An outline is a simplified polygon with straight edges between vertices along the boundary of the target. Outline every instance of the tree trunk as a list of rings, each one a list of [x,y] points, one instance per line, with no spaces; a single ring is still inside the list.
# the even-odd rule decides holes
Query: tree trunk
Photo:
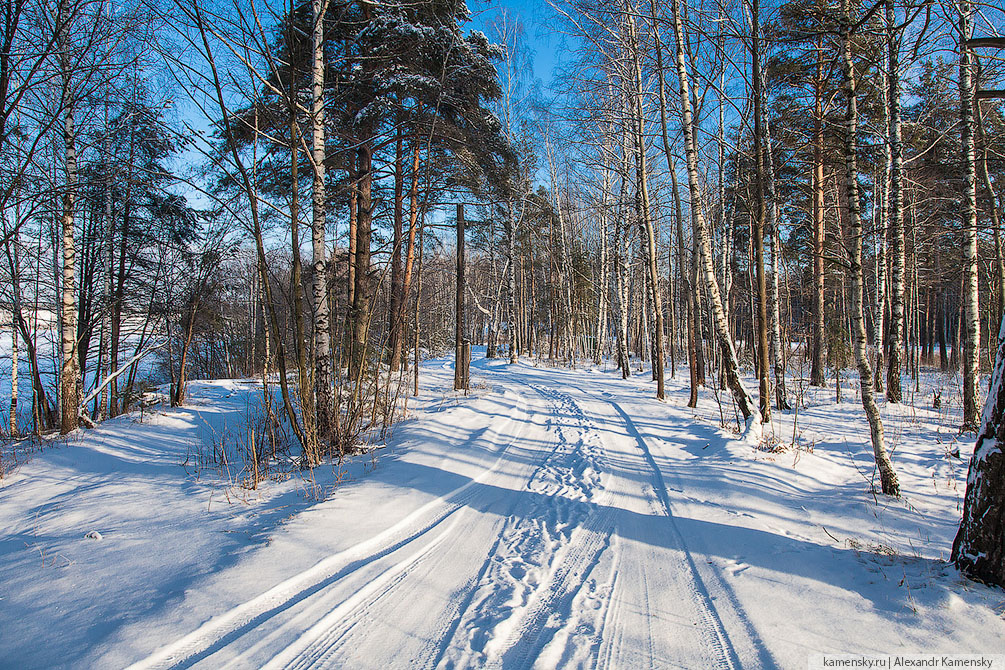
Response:
[[[189,316],[189,322],[185,334],[185,338],[182,348],[179,366],[179,371],[176,378],[171,402],[171,407],[177,407],[184,404],[186,397],[187,378],[186,374],[188,357],[194,332],[194,327],[199,307],[199,300],[196,296],[192,305]],[[201,292],[203,286],[200,285],[197,289]]]
[[[884,393],[884,387],[883,381],[884,359],[885,312],[886,300],[885,290],[886,286],[887,212],[887,203],[889,191],[889,169],[884,167],[883,178],[882,202],[874,206],[874,213],[878,211],[879,222],[878,229],[878,246],[875,251],[875,273],[876,299],[874,305],[873,342],[875,349],[875,371],[874,388],[877,393]],[[887,147],[887,163],[889,163],[889,148]]]
[[[1005,441],[1005,319],[1002,319],[998,336],[998,347],[983,422],[969,466],[962,520],[953,544],[951,558],[959,570],[970,578],[1005,587],[1005,472],[1005,458],[1001,446]]]
[[[514,213],[511,200],[507,205],[505,229],[507,253],[506,286],[507,286],[506,311],[508,342],[508,358],[510,364],[514,364],[518,361],[516,319],[516,279],[515,275],[516,255],[516,243],[517,223]]]
[[[215,94],[215,101],[219,109],[223,132],[229,146],[232,160],[239,173],[244,191],[249,201],[255,247],[259,270],[266,297],[265,302],[273,330],[277,338],[277,359],[279,370],[279,376],[284,406],[291,428],[303,448],[307,443],[304,430],[297,416],[288,385],[283,342],[268,276],[261,224],[258,207],[257,185],[253,186],[249,175],[234,141],[222,84],[209,41],[207,28],[197,3],[193,9],[193,17],[200,36],[202,52],[209,66]]]
[[[824,150],[823,109],[824,85],[822,37],[818,37],[816,49],[816,73],[814,81],[813,184],[813,284],[814,316],[813,339],[810,384],[821,387],[826,385],[824,365],[825,335],[825,285],[824,262],[825,228],[825,197],[823,156]]]
[[[456,301],[455,310],[455,365],[454,390],[467,389],[467,371],[464,362],[465,294],[465,222],[463,204],[458,204],[456,210],[456,290],[455,297]]]
[[[299,165],[299,153],[300,131],[297,119],[296,92],[291,89],[289,97],[289,129],[291,181],[290,210],[291,250],[292,257],[291,278],[293,337],[293,344],[297,368],[297,381],[305,441],[301,444],[308,462],[312,467],[318,462],[317,451],[317,434],[315,430],[314,395],[310,383],[303,320],[302,266],[299,221],[300,214]],[[282,333],[277,331],[277,341],[282,342]]]
[[[882,491],[886,495],[899,496],[899,482],[886,452],[883,427],[878,407],[875,401],[871,367],[867,350],[867,337],[864,313],[864,277],[862,265],[862,226],[860,218],[856,135],[858,130],[857,97],[851,39],[850,0],[842,0],[842,17],[841,32],[843,52],[843,88],[847,104],[845,122],[844,153],[846,172],[847,204],[847,215],[849,230],[849,270],[851,277],[851,287],[853,347],[860,378],[860,389],[863,406],[869,422],[875,460],[880,474]]]
[[[594,364],[599,365],[603,357],[607,328],[607,295],[609,262],[607,244],[607,228],[610,204],[611,172],[609,167],[605,166],[603,173],[601,189],[601,202],[598,225],[599,231],[600,256],[598,264],[599,270],[599,289],[597,293],[597,315],[596,334],[593,357]],[[609,147],[605,145],[604,152],[607,155]],[[521,266],[523,261],[521,257]]]
[[[769,423],[771,410],[768,343],[767,294],[764,253],[764,232],[767,216],[765,197],[765,164],[762,109],[762,79],[760,69],[759,0],[751,0],[751,44],[754,128],[753,132],[755,175],[755,207],[752,236],[755,260],[757,307],[757,367],[759,383],[759,406],[762,422]]]
[[[689,283],[689,271],[685,269],[684,254],[683,218],[679,184],[677,178],[676,161],[672,151],[668,133],[666,89],[663,60],[663,48],[656,20],[656,1],[653,0],[653,32],[656,54],[661,135],[667,167],[671,178],[677,238],[677,263],[680,288],[685,292],[685,328],[687,332],[687,344],[690,390],[689,408],[697,405],[697,370],[695,360],[695,348],[694,321],[692,311],[693,298]],[[670,331],[671,349],[671,368],[673,377],[675,328],[674,317],[674,305],[671,299],[671,327]],[[671,278],[674,271],[671,265]]]
[[[784,350],[781,329],[781,311],[779,289],[780,261],[781,247],[779,230],[780,222],[777,194],[775,188],[773,154],[771,144],[770,125],[765,121],[764,130],[765,144],[767,196],[770,204],[769,215],[770,232],[769,241],[771,257],[771,276],[769,286],[769,296],[772,361],[774,367],[776,406],[781,411],[791,409],[788,402],[785,380],[786,371]]]
[[[966,333],[963,362],[964,389],[963,396],[963,429],[976,431],[979,425],[980,401],[978,397],[980,335],[979,324],[976,185],[976,161],[974,137],[974,91],[972,53],[965,45],[972,32],[971,19],[972,7],[969,0],[960,0],[960,78],[961,134],[964,165],[964,180],[961,206],[964,237],[963,261],[964,279],[964,324]]]
[[[686,54],[679,0],[671,0],[676,46],[676,66],[680,87],[680,99],[687,168],[694,224],[694,230],[713,314],[713,321],[722,354],[727,383],[745,420],[752,419],[755,424],[760,422],[758,409],[740,379],[735,351],[723,308],[719,288],[715,275],[710,241],[708,237],[703,208],[697,161],[697,144],[691,108],[689,79],[686,67]]]
[[[653,371],[657,385],[656,396],[660,401],[665,399],[663,325],[663,312],[659,286],[657,243],[656,232],[651,219],[651,206],[649,197],[648,176],[645,135],[644,103],[638,38],[634,16],[629,15],[629,21],[632,43],[635,85],[634,107],[635,117],[636,172],[638,182],[637,195],[637,207],[645,249],[648,278],[649,298],[653,313]]]
[[[621,180],[617,214],[615,220],[614,239],[615,263],[614,287],[616,294],[617,318],[616,328],[619,364],[623,379],[631,377],[629,346],[628,342],[629,308],[629,266],[628,257],[630,246],[630,239],[625,224],[626,204],[627,200],[630,168],[630,146],[627,129],[622,135],[620,176]]]
[[[66,183],[63,199],[61,222],[62,252],[61,342],[62,364],[60,374],[60,399],[61,417],[60,430],[63,435],[77,428],[80,396],[80,372],[77,351],[77,313],[75,287],[76,250],[75,245],[75,210],[78,180],[76,151],[75,104],[71,90],[70,56],[65,46],[61,44],[60,63],[62,71],[62,107],[64,111],[63,136],[65,149],[64,160]]]
[[[992,321],[1000,321],[1005,312],[1005,259],[1003,253],[1000,228],[1001,222],[996,193],[988,172],[988,139],[985,131],[981,106],[977,104],[976,108],[977,114],[976,125],[978,134],[981,140],[981,158],[978,165],[987,203],[987,211],[990,217],[994,243],[995,277],[998,285],[997,298],[998,312]]]
[[[389,294],[388,317],[388,366],[390,372],[398,372],[401,366],[403,330],[403,321],[399,318],[403,298],[402,291],[402,262],[404,203],[403,144],[401,127],[395,141],[394,177],[393,231],[391,255],[391,282]]]
[[[902,399],[901,375],[905,337],[905,239],[903,223],[902,184],[902,156],[899,69],[899,42],[896,37],[895,28],[894,0],[886,0],[886,31],[888,72],[887,109],[889,156],[889,192],[887,204],[888,233],[890,240],[890,251],[892,255],[890,356],[888,361],[886,394],[888,402],[899,403]]]
[[[324,54],[324,19],[328,5],[327,0],[312,0],[312,107],[311,111],[313,184],[312,193],[312,257],[313,268],[312,287],[313,306],[314,374],[313,385],[316,438],[330,442],[333,433],[334,381],[331,352],[326,226],[327,197],[326,190],[326,164],[324,92],[325,59]],[[307,463],[314,467],[318,461]]]
[[[409,219],[404,271],[402,279],[401,296],[398,304],[399,310],[397,317],[400,323],[400,329],[402,341],[404,340],[405,311],[410,297],[415,257],[415,247],[419,209],[418,188],[420,161],[420,145],[417,138],[413,150],[413,155],[409,196]],[[402,368],[408,367],[402,355]]]
[[[110,312],[112,297],[112,269],[114,238],[111,155],[108,149],[108,143],[106,138],[102,144],[102,153],[105,164],[104,197],[104,238],[99,246],[102,258],[101,271],[102,288],[101,293],[98,379],[105,379],[109,374],[110,342]],[[101,393],[96,414],[100,422],[108,418],[109,400],[109,389],[107,385]],[[104,107],[104,125],[107,133],[111,132],[108,122],[108,102]]]
[[[8,242],[8,251],[13,246],[10,262],[12,277],[12,292],[11,341],[11,362],[9,432],[11,439],[19,435],[18,416],[18,387],[19,343],[17,321],[21,316],[20,268],[19,253],[19,235],[15,234],[13,242]]]
[[[352,332],[350,376],[358,387],[364,370],[367,351],[371,304],[371,279],[370,274],[371,256],[370,249],[373,207],[372,200],[372,141],[368,138],[361,143],[357,151],[358,163],[358,188],[355,263],[355,286],[350,320]]]

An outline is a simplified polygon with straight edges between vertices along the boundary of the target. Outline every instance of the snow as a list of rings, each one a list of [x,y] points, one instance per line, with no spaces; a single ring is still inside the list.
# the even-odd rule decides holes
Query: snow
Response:
[[[564,667],[803,668],[820,653],[1005,652],[1002,591],[964,580],[946,561],[958,523],[971,441],[955,442],[958,398],[944,396],[942,410],[928,410],[930,392],[947,381],[929,374],[915,404],[881,405],[889,443],[905,496],[897,501],[873,493],[874,473],[866,419],[851,385],[838,405],[829,389],[804,389],[806,405],[795,412],[773,412],[769,429],[784,450],[760,451],[718,422],[735,414],[726,395],[721,409],[707,388],[697,409],[687,408],[686,373],[668,381],[667,403],[655,401],[647,373],[625,381],[608,365],[575,370],[484,360],[475,352],[470,395],[452,392],[451,360],[432,360],[422,367],[423,391],[382,449],[346,464],[266,481],[254,492],[240,487],[241,473],[193,467],[193,454],[235,429],[261,392],[253,380],[194,382],[187,408],[151,410],[117,418],[39,453],[0,486],[0,667],[259,668]]]

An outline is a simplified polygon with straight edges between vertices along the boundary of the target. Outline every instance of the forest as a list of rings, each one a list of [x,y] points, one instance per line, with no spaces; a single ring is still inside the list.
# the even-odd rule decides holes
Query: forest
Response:
[[[99,506],[144,506],[111,496],[83,504],[84,477],[68,453],[146,445],[117,465],[95,460],[109,481],[168,459],[143,477],[173,477],[261,508],[261,522],[290,494],[306,520],[318,504],[351,505],[357,477],[462,498],[458,472],[480,487],[521,459],[541,461],[513,508],[500,511],[474,493],[442,516],[492,513],[514,527],[476,546],[532,545],[543,577],[516,577],[512,590],[528,589],[523,606],[502,605],[501,578],[479,576],[459,611],[427,656],[351,657],[353,626],[372,629],[370,588],[419,588],[404,577],[440,553],[438,538],[376,577],[319,567],[342,555],[372,569],[404,543],[361,557],[369,526],[343,519],[348,545],[294,555],[300,587],[247,599],[290,576],[264,569],[268,582],[227,596],[227,615],[164,624],[167,609],[145,614],[163,627],[141,644],[126,613],[113,633],[66,643],[99,654],[60,660],[10,646],[16,666],[219,667],[225,653],[254,667],[593,667],[606,652],[611,667],[641,667],[604,627],[587,623],[585,600],[617,601],[567,577],[604,566],[637,585],[653,564],[595,547],[579,568],[566,565],[591,535],[649,544],[693,578],[664,585],[709,625],[691,647],[671,630],[655,644],[674,667],[805,667],[805,653],[1004,652],[998,587],[1005,586],[1005,428],[1005,10],[1000,4],[960,0],[558,0],[515,2],[429,0],[3,0],[0,12],[0,400],[10,407],[0,437],[0,517],[20,528],[0,555],[21,598],[29,598],[25,554],[74,571],[70,549],[38,540],[38,514],[56,513],[49,454],[69,473],[59,485],[88,525]],[[797,652],[774,647],[731,576],[706,576],[698,524],[714,504],[689,511],[688,478],[711,443],[709,468],[751,466],[794,460],[772,495],[799,488],[796,465],[828,478],[827,462],[851,472],[828,492],[896,516],[898,540],[854,539],[851,511],[845,540],[825,532],[812,538],[867,563],[915,550],[900,587],[922,569],[942,596],[902,606],[927,613],[966,590],[971,623],[998,632],[980,644],[953,632],[953,616],[870,648],[850,633]],[[229,640],[285,639],[313,592],[344,588],[344,599],[320,604],[294,645],[229,647]],[[478,621],[474,607],[514,613],[462,652],[456,641]],[[440,411],[477,414],[424,441],[415,421],[438,424]],[[449,475],[423,474],[417,454],[439,440]],[[646,498],[671,530],[632,517],[631,496]],[[418,499],[385,512],[388,525],[426,510]],[[172,442],[172,420],[212,435]],[[51,584],[57,608],[72,590],[66,575]],[[647,472],[645,489],[631,489],[628,461]],[[277,597],[288,620],[266,635]],[[32,607],[21,603],[0,618],[4,628]],[[526,553],[486,561],[531,561]],[[173,576],[164,589],[191,588]]]

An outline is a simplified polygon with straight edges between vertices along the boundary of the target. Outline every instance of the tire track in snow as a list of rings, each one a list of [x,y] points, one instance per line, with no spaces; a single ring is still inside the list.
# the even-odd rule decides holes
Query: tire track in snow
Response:
[[[602,400],[610,405],[620,416],[629,436],[633,438],[651,474],[653,492],[659,503],[660,510],[668,521],[674,540],[678,546],[687,572],[686,585],[693,595],[693,602],[698,605],[702,621],[702,637],[708,641],[716,656],[716,668],[735,670],[744,667],[736,648],[726,632],[723,615],[742,624],[742,629],[745,634],[744,646],[758,656],[761,667],[775,667],[775,663],[732,591],[718,579],[716,592],[727,594],[728,606],[714,600],[708,585],[702,576],[689,546],[678,526],[673,512],[665,479],[644,438],[632,419],[617,402],[606,397]]]
[[[255,643],[253,647],[241,653],[242,657],[259,658],[265,655],[268,659],[262,668],[297,668],[352,667],[337,656],[352,639],[350,635],[360,623],[374,622],[373,610],[398,589],[438,568],[449,554],[433,551],[457,534],[460,518],[466,511],[462,508],[455,512],[447,528],[424,545],[413,547],[419,540],[402,547],[398,552],[409,552],[400,558],[392,555],[374,562],[370,567],[378,566],[375,575],[361,574],[352,576],[364,582],[358,586],[345,581],[339,586],[350,594],[335,604],[316,603]],[[280,638],[293,638],[276,652],[269,650],[283,643]],[[247,664],[234,663],[223,667],[247,667]],[[396,598],[395,603],[410,602],[409,598]],[[381,568],[380,562],[390,562],[389,566]]]
[[[530,667],[539,658],[546,647],[574,616],[574,601],[586,586],[590,575],[600,562],[602,554],[610,548],[613,529],[613,511],[618,505],[611,490],[602,484],[602,475],[590,480],[579,482],[584,498],[591,506],[585,518],[569,537],[563,555],[559,556],[546,588],[537,589],[535,600],[529,604],[520,626],[513,631],[507,641],[507,650],[500,660],[507,667]],[[532,387],[542,395],[549,398],[576,419],[581,435],[576,445],[582,448],[584,456],[599,469],[606,469],[602,444],[595,424],[570,395],[554,389]]]
[[[499,455],[491,467],[459,487],[428,502],[400,521],[369,539],[330,556],[304,571],[285,580],[276,586],[220,615],[214,617],[189,634],[157,650],[153,654],[130,665],[126,670],[152,670],[189,668],[295,606],[310,599],[375,561],[385,557],[426,535],[468,502],[477,492],[476,486],[498,470],[505,461],[507,449],[519,440],[527,425],[525,397],[517,396],[517,402],[512,414],[498,424],[488,427],[468,441],[488,439],[490,443],[503,442]],[[513,423],[519,426],[507,440],[507,430]]]
[[[596,666],[597,670],[605,670],[612,667],[612,661],[615,650],[621,647],[623,637],[620,631],[611,623],[620,620],[623,607],[623,601],[615,596],[618,592],[621,575],[616,567],[611,582],[607,606],[603,618],[600,633]]]

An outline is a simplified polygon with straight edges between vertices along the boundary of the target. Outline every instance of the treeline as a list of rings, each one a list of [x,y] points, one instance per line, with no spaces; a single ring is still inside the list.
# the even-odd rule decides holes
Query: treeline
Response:
[[[1005,282],[999,225],[1003,113],[991,90],[1002,75],[993,40],[967,47],[977,21],[982,35],[994,35],[1002,16],[994,8],[929,3],[719,2],[686,6],[676,2],[555,4],[555,25],[574,46],[548,98],[532,82],[530,53],[521,22],[502,9],[483,22],[489,35],[465,28],[471,16],[464,2],[397,5],[350,2],[235,4],[17,0],[5,6],[2,110],[4,302],[11,316],[11,433],[75,428],[128,410],[142,393],[143,369],[171,382],[171,402],[182,404],[189,377],[260,375],[281,389],[275,420],[286,422],[311,464],[350,448],[362,430],[391,417],[386,398],[400,395],[410,357],[448,345],[453,324],[448,205],[466,203],[469,221],[468,337],[491,355],[533,353],[569,363],[611,355],[627,377],[633,357],[649,362],[661,398],[664,376],[687,364],[693,405],[709,379],[731,391],[737,411],[753,428],[793,402],[787,375],[821,386],[856,366],[887,492],[897,492],[873,395],[902,401],[902,372],[917,377],[923,364],[962,370],[963,427],[978,427],[980,361],[990,364]],[[758,398],[740,380],[744,360],[756,367]],[[30,402],[17,396],[22,366],[31,389]]]

